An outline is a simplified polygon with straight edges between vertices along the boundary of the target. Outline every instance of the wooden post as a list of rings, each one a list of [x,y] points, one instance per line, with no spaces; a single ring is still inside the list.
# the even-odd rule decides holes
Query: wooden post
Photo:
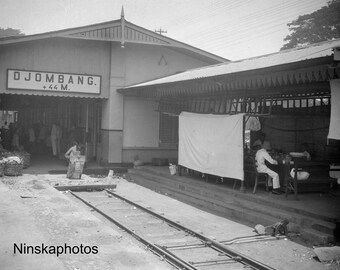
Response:
[[[241,192],[245,192],[245,188],[244,184],[245,178],[244,161],[244,152],[245,144],[244,146],[245,142],[245,115],[243,116],[243,120],[242,137],[243,153],[243,181],[241,181],[240,193]]]
[[[89,105],[87,101],[86,106],[86,120],[85,137],[85,161],[87,161],[88,151],[88,138],[89,122]]]

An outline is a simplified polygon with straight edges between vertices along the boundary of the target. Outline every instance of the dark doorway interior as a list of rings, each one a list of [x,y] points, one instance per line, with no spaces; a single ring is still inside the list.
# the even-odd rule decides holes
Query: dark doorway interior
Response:
[[[100,130],[101,114],[101,102],[95,99],[59,97],[12,95],[1,95],[0,111],[16,111],[16,116],[10,124],[10,129],[6,131],[7,136],[2,136],[2,146],[8,150],[12,150],[12,137],[14,132],[19,132],[20,144],[25,150],[33,155],[45,155],[47,156],[52,154],[50,135],[53,123],[59,125],[61,132],[60,149],[58,154],[62,157],[65,152],[71,143],[75,140],[84,145],[85,154],[91,159],[96,157],[96,146],[100,138],[99,134]],[[35,138],[34,143],[30,142],[30,133],[34,133]]]

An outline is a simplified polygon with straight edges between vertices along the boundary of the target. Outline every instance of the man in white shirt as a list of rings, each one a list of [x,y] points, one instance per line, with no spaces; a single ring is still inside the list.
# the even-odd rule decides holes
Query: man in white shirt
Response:
[[[275,172],[268,168],[265,163],[266,159],[269,163],[276,165],[278,164],[277,161],[272,158],[269,154],[265,148],[266,148],[266,144],[264,142],[261,147],[256,153],[255,160],[256,158],[257,167],[257,171],[263,173],[267,173],[270,177],[272,179],[273,189],[272,193],[275,194],[281,194],[280,189],[279,175]]]

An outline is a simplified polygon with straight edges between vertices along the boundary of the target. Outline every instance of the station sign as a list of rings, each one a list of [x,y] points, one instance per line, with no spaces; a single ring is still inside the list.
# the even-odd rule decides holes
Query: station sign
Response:
[[[93,94],[100,94],[101,88],[101,76],[96,75],[61,73],[51,72],[31,71],[23,70],[7,69],[7,89],[11,89],[34,90],[50,92],[71,92]]]

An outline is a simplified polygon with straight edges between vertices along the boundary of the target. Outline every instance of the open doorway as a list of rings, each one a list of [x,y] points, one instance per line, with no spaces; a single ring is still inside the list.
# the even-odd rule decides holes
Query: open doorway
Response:
[[[58,125],[61,133],[58,148],[58,157],[62,158],[70,145],[75,140],[83,145],[85,154],[88,160],[96,159],[97,153],[97,144],[100,143],[101,115],[101,101],[96,99],[69,97],[33,96],[13,95],[1,95],[0,116],[3,124],[7,120],[7,126],[1,137],[1,143],[4,148],[10,151],[15,150],[12,143],[14,133],[18,133],[20,147],[29,153],[34,156],[52,156],[52,151],[51,134],[53,125]]]

